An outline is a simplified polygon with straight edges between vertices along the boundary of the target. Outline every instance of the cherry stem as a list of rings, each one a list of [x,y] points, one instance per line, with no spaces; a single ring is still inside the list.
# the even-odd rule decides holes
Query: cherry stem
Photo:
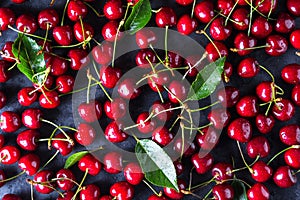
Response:
[[[156,10],[151,10],[151,12],[156,13],[160,12],[162,9],[162,7]]]
[[[253,172],[253,169],[248,165],[245,159],[242,151],[240,145],[239,141],[237,141],[237,145],[241,156],[244,163],[252,175]]]
[[[200,130],[210,126],[213,124],[211,123],[209,123],[200,127],[191,128],[189,127],[184,127],[185,129],[192,130],[197,130],[201,132],[202,133],[202,131],[200,131]],[[202,134],[202,135],[203,135],[204,134]]]
[[[252,0],[249,1],[251,1],[250,6],[250,16],[249,23],[248,32],[247,33],[249,37],[251,33],[252,22],[253,14],[253,9]],[[249,4],[248,1],[247,3]]]
[[[259,49],[269,47],[271,46],[268,44],[266,44],[266,45],[254,47],[240,49],[236,48],[230,48],[231,51],[234,52],[242,51],[251,50]]]
[[[192,110],[189,111],[191,112],[196,112],[205,110],[214,106],[220,103],[220,101],[217,101],[213,103],[204,107]]]
[[[300,56],[300,52],[298,52],[294,53],[298,56]]]
[[[42,171],[54,158],[58,155],[59,151],[58,149],[53,156],[39,169],[38,172]]]
[[[175,97],[178,102],[182,105],[185,104],[174,94],[165,86],[163,86],[168,93]]]
[[[191,189],[192,182],[193,174],[193,170],[195,169],[194,165],[190,171],[189,178],[189,182],[188,191],[192,190]]]
[[[283,149],[283,150],[279,152],[275,155],[268,161],[267,165],[271,165],[269,164],[274,160],[280,155],[285,152],[291,149],[300,149],[300,145],[293,145],[285,149]]]
[[[232,170],[228,172],[225,173],[228,174],[229,174],[241,171],[247,169],[247,167],[243,167],[241,168]],[[259,160],[260,156],[255,157],[257,158],[248,166],[252,166]]]
[[[158,84],[154,83],[156,89],[159,95],[161,102],[164,103],[164,100],[160,90],[157,85]],[[153,65],[149,59],[147,55],[146,58],[146,59],[150,65],[153,72],[154,73],[156,73],[156,71]],[[154,82],[151,76],[149,78],[153,84],[153,82]]]
[[[210,25],[220,14],[218,11],[217,15],[214,16],[207,24],[204,28],[203,31],[206,31],[207,29]],[[196,32],[197,34],[197,31]]]
[[[191,188],[191,189],[193,192],[198,189],[206,186],[211,183],[215,181],[215,177],[213,177],[213,178],[205,182],[192,187]]]
[[[65,25],[64,24],[64,21],[66,10],[70,0],[67,0],[65,5],[64,8],[61,21],[61,26]]]
[[[45,47],[47,40],[49,32],[50,27],[49,23],[47,23],[46,32],[45,36],[43,40],[43,44],[41,49],[40,52],[41,53]]]
[[[0,183],[7,182],[12,180],[24,174],[26,171],[25,170],[20,173],[12,177],[2,180],[0,180]]]
[[[82,2],[91,9],[97,16],[98,17],[103,17],[104,15],[99,14],[93,6],[88,3],[84,1]]]
[[[59,128],[55,128],[52,132],[49,138],[48,143],[48,150],[51,150],[51,143],[53,136],[54,138],[55,133],[58,129]]]
[[[30,184],[30,188],[31,200],[34,200],[34,195],[33,188],[33,184]],[[56,0],[52,0],[54,1]]]
[[[100,80],[100,76],[99,69],[97,67],[95,62],[93,60],[92,64],[93,62],[93,66],[94,70]]]
[[[169,64],[168,49],[168,28],[170,27],[166,26],[165,29],[164,45],[165,49],[165,56],[166,64],[169,68]]]
[[[188,69],[185,73],[182,79],[183,81],[185,79],[188,74],[188,73],[192,71],[192,69],[196,68],[198,64],[199,65],[207,56],[207,52],[205,52],[199,60],[192,66],[188,66]]]
[[[205,196],[203,199],[204,200],[208,199],[208,197],[212,192],[212,188]]]
[[[219,50],[215,44],[214,42],[204,30],[199,31],[201,32],[197,31],[195,32],[197,33],[204,34],[207,39],[211,42],[217,51],[219,55],[220,59],[222,56]]]
[[[100,150],[103,150],[105,148],[103,146],[99,146],[99,147],[93,150],[89,151],[90,154],[91,152],[91,154]]]
[[[50,181],[52,182],[53,180],[53,182],[58,181],[62,181],[66,180],[71,182],[78,186],[79,187],[81,186],[75,181],[74,180],[67,177],[63,177],[61,178],[54,178]]]
[[[251,184],[250,186],[248,183],[241,179],[235,178],[233,179],[228,179],[224,180],[224,182],[235,181],[236,181],[240,182],[244,184],[248,187],[251,188]]]
[[[93,76],[92,79],[92,80],[96,82],[97,86],[98,84],[99,86],[102,90],[108,99],[112,102],[113,102],[113,100],[108,93],[100,81],[96,80]]]
[[[129,126],[124,128],[124,131],[134,128],[138,127],[138,126],[142,124],[139,123],[137,124],[133,124],[135,125]],[[149,116],[144,120],[144,123],[149,121],[153,116],[153,115],[152,111]]]
[[[243,22],[239,22],[234,20],[230,18],[228,20],[236,24],[241,26],[245,24]],[[223,14],[222,13],[217,11],[216,9],[215,12],[219,12],[217,13],[223,17],[227,18],[227,16]]]
[[[300,173],[300,168],[299,170],[291,174],[296,175],[298,173]]]
[[[170,128],[169,129],[170,132],[174,127],[176,123],[177,123],[179,119],[182,119],[180,118],[184,111],[184,109],[182,109],[181,112],[174,121]]]
[[[257,13],[265,18],[267,18],[267,16],[262,13],[257,9],[259,5],[255,7],[253,6],[252,1],[252,0],[250,2],[247,0],[244,1],[251,7],[250,14],[251,16],[253,12],[256,11]],[[252,18],[250,18],[251,20],[249,21],[251,22],[252,19]],[[271,18],[270,18],[268,19],[275,20]],[[251,26],[250,27],[251,23],[250,23],[249,26],[250,28]]]
[[[268,21],[273,10],[274,0],[271,0],[271,9],[270,9],[267,17],[268,17],[267,19]]]
[[[199,199],[203,199],[198,195],[196,194],[191,192],[191,191],[180,190],[180,192],[186,195],[191,195]]]
[[[19,33],[32,37],[37,38],[42,40],[46,39],[44,38],[43,37],[32,34],[31,34],[24,32],[18,30],[9,25],[8,24],[8,28],[18,33]],[[53,42],[51,40],[47,39],[48,42]]]
[[[55,191],[62,197],[64,197],[64,195],[54,187],[50,185],[51,181],[42,182],[38,182],[33,180],[27,179],[26,182],[31,185],[33,186],[34,185],[41,185],[45,187],[49,188]]]
[[[152,117],[153,118],[159,115],[160,114],[171,111],[181,109],[185,107],[183,106],[179,106],[177,107],[166,109],[154,114]]]
[[[146,180],[142,180],[144,184],[148,185],[147,186],[156,196],[161,197],[162,195],[162,193],[161,192],[157,193],[157,192]]]
[[[258,66],[263,69],[271,78],[273,83],[275,83],[275,79],[272,73],[265,67],[261,65]]]
[[[172,76],[174,76],[173,70],[168,66],[167,61],[165,64],[164,62],[158,55],[154,48],[153,47],[151,43],[149,46],[151,49],[155,54],[155,55],[161,64],[165,67],[166,67],[167,70],[171,72]]]
[[[86,103],[89,104],[90,90],[90,88],[92,77],[90,73],[90,69],[88,69],[87,72],[88,83],[87,90],[87,98],[86,96],[87,100],[86,98]]]
[[[78,194],[82,189],[82,185],[87,176],[88,172],[88,167],[85,171],[84,175],[75,193],[73,197],[72,196],[72,200],[75,200],[77,195],[78,195]]]
[[[62,94],[59,95],[59,97],[65,96],[71,94],[77,93],[83,91],[84,91],[88,88],[86,87],[76,90],[74,90],[68,93]],[[91,84],[91,87],[98,85],[99,85],[98,80],[97,83],[95,83]]]
[[[42,139],[38,139],[38,142],[42,142],[51,140],[51,141],[55,140],[53,141],[68,141],[68,139],[60,138],[44,138]]]
[[[64,46],[53,46],[52,49],[56,49],[55,48],[57,49],[62,48],[70,48],[77,47],[83,45],[83,46],[87,43],[93,38],[89,35],[87,39],[83,41],[76,44]]]
[[[19,63],[16,62],[7,70],[10,71]]]
[[[193,18],[195,6],[196,4],[196,0],[193,1],[193,2],[191,14],[191,18]]]
[[[229,20],[231,15],[232,15],[232,11],[233,12],[235,8],[238,4],[239,1],[236,1],[233,7],[227,16],[225,22],[225,26],[227,26],[228,20]]]
[[[181,121],[180,123],[181,131],[181,144],[182,142],[180,156],[180,160],[181,162],[184,152],[185,147],[185,143],[184,140],[185,142],[184,131],[184,125]]]

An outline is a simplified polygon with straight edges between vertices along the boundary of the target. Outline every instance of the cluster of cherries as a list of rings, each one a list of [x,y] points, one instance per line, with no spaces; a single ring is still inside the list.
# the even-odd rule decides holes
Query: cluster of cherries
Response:
[[[179,191],[166,187],[160,192],[149,196],[147,200],[170,199],[182,199],[186,195],[192,195],[196,198],[200,198],[194,191],[215,182],[206,198],[212,193],[213,199],[222,200],[234,199],[234,187],[230,184],[233,180],[242,182],[247,187],[247,196],[249,200],[270,200],[270,193],[264,183],[272,178],[277,187],[286,188],[295,185],[300,167],[300,126],[296,124],[286,125],[279,130],[280,141],[288,147],[265,162],[270,153],[270,143],[265,135],[270,134],[277,120],[287,122],[295,116],[295,106],[300,106],[300,65],[293,63],[284,67],[281,72],[281,78],[293,87],[290,98],[282,98],[283,90],[276,84],[274,76],[249,53],[262,47],[269,56],[281,56],[287,51],[289,42],[295,49],[300,49],[300,30],[295,30],[295,17],[300,16],[300,4],[295,0],[286,0],[288,13],[276,13],[278,0],[218,0],[214,3],[209,0],[198,1],[190,0],[176,0],[177,4],[189,8],[193,5],[191,14],[184,14],[178,20],[176,13],[172,8],[165,6],[154,12],[156,25],[161,28],[174,27],[182,34],[187,35],[195,32],[206,36],[210,40],[205,49],[208,60],[212,62],[222,57],[251,55],[242,59],[236,68],[239,78],[253,78],[262,70],[270,75],[271,81],[263,81],[256,86],[256,95],[241,96],[238,87],[228,86],[216,92],[218,101],[208,114],[208,125],[199,129],[194,141],[187,143],[181,138],[174,141],[174,133],[163,124],[174,116],[174,110],[182,108],[191,113],[184,103],[187,98],[189,90],[181,81],[172,79],[172,70],[177,70],[194,79],[203,65],[198,65],[199,55],[192,55],[184,59],[175,52],[167,51],[165,60],[162,60],[150,46],[159,40],[151,30],[143,29],[135,34],[136,42],[140,49],[135,56],[136,65],[141,68],[151,69],[153,63],[160,63],[166,68],[145,74],[148,85],[156,93],[168,92],[168,100],[154,102],[149,112],[143,112],[138,115],[134,127],[142,134],[149,134],[153,141],[163,147],[173,142],[174,151],[190,160],[196,173],[203,175],[211,171],[212,180],[195,186],[188,186],[187,181],[180,177],[186,169],[180,158],[174,162],[178,180]],[[27,107],[38,101],[41,108],[46,109],[58,108],[62,96],[73,93],[75,79],[70,71],[77,71],[87,66],[94,61],[101,66],[97,78],[87,74],[88,80],[100,86],[108,98],[103,104],[97,99],[88,100],[78,105],[78,112],[83,121],[75,128],[59,126],[44,118],[42,110],[37,108],[26,108],[21,115],[12,111],[1,112],[1,131],[8,133],[18,132],[22,125],[28,129],[18,133],[16,140],[18,145],[6,145],[5,134],[0,134],[0,161],[2,165],[11,165],[17,163],[22,172],[14,177],[7,178],[4,170],[0,170],[0,186],[24,173],[34,177],[26,182],[33,185],[36,191],[43,194],[48,194],[55,191],[59,194],[57,200],[83,199],[96,200],[129,200],[134,198],[134,186],[145,183],[143,171],[137,162],[124,162],[121,153],[114,151],[106,153],[101,162],[89,152],[78,161],[78,168],[85,173],[80,184],[71,169],[61,169],[55,173],[41,166],[40,157],[35,153],[41,142],[48,142],[48,147],[56,149],[62,156],[69,156],[77,145],[87,146],[93,144],[97,136],[92,124],[96,122],[104,115],[112,121],[105,127],[104,136],[110,143],[121,143],[129,137],[124,129],[129,129],[122,120],[128,111],[126,101],[134,99],[141,95],[143,91],[135,85],[138,80],[131,78],[121,80],[123,70],[110,64],[114,56],[114,44],[123,37],[122,28],[125,7],[120,0],[108,0],[103,7],[104,15],[109,21],[102,26],[101,34],[105,41],[91,49],[91,57],[87,57],[91,42],[99,43],[94,39],[95,32],[93,26],[83,20],[91,9],[97,17],[101,17],[91,5],[95,0],[69,0],[66,5],[66,14],[74,26],[64,25],[64,16],[61,20],[56,10],[49,8],[40,11],[37,18],[27,14],[23,14],[17,17],[10,8],[0,8],[0,28],[2,32],[8,29],[19,32],[36,39],[42,50],[49,73],[43,85],[34,84],[30,87],[24,87],[16,94],[20,105]],[[205,150],[218,143],[218,131],[225,129],[228,137],[236,141],[245,166],[238,169],[230,162],[216,162],[211,152],[202,157],[198,152],[200,148]],[[108,173],[113,174],[124,173],[124,180],[111,185],[109,195],[102,195],[99,185],[93,184],[82,185],[87,175],[95,176],[99,174],[102,168]],[[13,41],[7,41],[3,47],[1,53],[3,60],[0,61],[0,83],[10,80],[12,69],[19,61],[12,52]],[[56,128],[50,138],[42,138],[39,130],[43,123],[51,124]],[[236,172],[248,170],[256,183],[251,185],[235,177]],[[233,72],[233,65],[227,61],[224,67],[223,80],[228,83]],[[273,170],[270,163],[283,153],[285,165]],[[241,150],[240,143],[245,143],[248,157],[256,160],[251,164],[247,163]],[[66,58],[55,53],[55,48],[65,48],[69,50]],[[105,89],[116,89],[120,97],[111,99]],[[5,108],[7,99],[5,93],[0,91],[0,108]],[[232,48],[228,49],[225,42],[232,34],[236,30]],[[5,194],[3,200],[18,200],[22,198],[14,194]],[[231,120],[231,114],[226,108],[235,109],[238,117]],[[40,28],[46,32],[46,37],[33,35]],[[207,24],[203,31],[197,31],[199,24]],[[139,0],[128,0],[128,5],[133,6]],[[253,135],[254,125],[261,134]],[[48,33],[52,33],[53,43],[48,39]],[[15,3],[22,3],[26,0],[11,0]],[[257,46],[258,41],[264,41],[265,45]],[[289,41],[282,35],[290,35]],[[179,120],[185,118],[178,115]]]

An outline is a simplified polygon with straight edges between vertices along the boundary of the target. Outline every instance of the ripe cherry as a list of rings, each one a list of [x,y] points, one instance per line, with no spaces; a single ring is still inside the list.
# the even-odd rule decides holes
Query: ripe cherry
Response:
[[[37,129],[41,127],[42,123],[41,124],[41,119],[43,114],[41,110],[40,109],[32,108],[28,108],[30,109],[26,109],[22,114],[22,121],[23,125],[27,127],[28,128],[33,129]]]
[[[150,44],[155,44],[157,42],[157,38],[155,33],[151,30],[146,28],[144,28],[142,29],[137,32],[136,32],[135,36],[136,38],[136,42],[137,44],[141,49],[148,48]]]
[[[255,122],[256,122],[256,126],[260,133],[266,134],[270,132],[273,128],[275,124],[275,120],[273,116],[272,115],[266,116],[262,114],[258,114],[256,117]]]
[[[56,42],[60,45],[65,46],[67,46],[71,44],[73,40],[73,36],[74,37],[72,28],[68,25],[64,25],[66,26],[58,26],[54,27],[53,32],[53,37]]]
[[[209,153],[203,157],[201,155],[201,158],[199,153],[195,153],[191,158],[191,162],[192,162],[195,169],[198,174],[204,174],[210,170],[213,166],[214,160],[213,156]]]
[[[82,22],[82,25],[79,21],[75,23],[73,27],[73,32],[75,37],[78,42],[83,42],[90,38],[92,38],[94,35],[94,28],[89,24],[85,22]]]
[[[29,106],[37,100],[38,96],[38,94],[33,90],[36,90],[32,87],[25,87],[21,89],[18,93],[18,102],[23,106]]]
[[[137,54],[135,58],[135,59],[137,66],[138,66],[142,68],[150,68],[152,63],[152,65],[158,62],[158,60],[155,53],[152,50],[148,49],[141,49]]]
[[[40,92],[47,91],[51,91],[52,86],[54,82],[54,80],[53,76],[49,75],[48,75],[45,82],[44,83],[42,87],[41,86],[41,85],[34,83],[32,84],[35,89]]]
[[[164,122],[165,122],[171,119],[173,112],[172,110],[164,112],[164,110],[166,110],[172,108],[172,103],[168,102],[164,103],[162,103],[159,101],[155,101],[152,106],[151,109],[154,115],[156,115],[156,118],[161,121]],[[161,114],[158,114],[159,113]]]
[[[275,86],[273,82],[265,81],[264,81],[260,83],[256,86],[256,94],[259,99],[264,102],[268,102],[272,101],[273,98],[275,94],[274,95],[273,89]]]
[[[193,0],[176,0],[176,3],[181,4],[179,5],[185,6],[189,5],[193,3]]]
[[[3,134],[1,134],[0,137],[0,148],[2,148],[4,146],[5,142],[5,138]]]
[[[90,184],[83,187],[85,188],[81,190],[79,194],[80,198],[80,199],[85,200],[83,199],[94,200],[99,200],[100,194],[100,189],[97,185],[93,184]]]
[[[287,51],[288,47],[288,43],[286,39],[283,36],[279,35],[271,35],[267,37],[266,42],[268,46],[265,48],[265,52],[270,55],[273,56],[278,56],[282,55]]]
[[[191,18],[190,15],[186,14],[184,14],[184,15],[180,17],[177,23],[177,28],[178,32],[179,32],[184,35],[188,35],[195,31],[197,29],[198,25],[198,23],[196,19],[195,18]]]
[[[188,93],[187,87],[181,82],[176,80],[173,80],[169,85],[168,87],[170,92],[168,92],[168,96],[170,101],[173,103],[178,104],[178,103],[183,101],[186,100]]]
[[[78,107],[78,112],[81,118],[85,121],[89,123],[95,122],[95,121],[99,120],[102,115],[102,106],[100,102],[96,100],[93,100],[88,103],[85,102],[80,104]]]
[[[226,26],[225,23],[225,19],[223,17],[219,17],[215,19],[214,19],[211,24],[210,29],[210,34],[214,40],[218,40],[223,41],[225,40],[231,35],[232,31],[232,26],[229,22]]]
[[[282,79],[287,83],[292,84],[299,84],[300,82],[300,65],[295,63],[287,65],[282,69],[281,74]]]
[[[53,190],[54,184],[51,182],[49,181],[52,179],[54,175],[51,170],[43,170],[39,172],[34,176],[34,180],[33,183],[35,188],[39,193],[44,194],[48,194],[52,192]]]
[[[185,190],[187,186],[186,182],[184,180],[180,179],[178,179],[177,182],[178,182],[177,185],[178,183],[179,192],[178,192],[175,190],[171,188],[165,187],[163,188],[164,192],[164,194],[168,197],[172,199],[182,199],[184,195],[181,191],[181,190]]]
[[[135,80],[131,78],[129,78],[122,80],[118,85],[118,92],[121,97],[127,99],[134,99],[138,97],[140,95],[141,91],[136,85],[136,81]]]
[[[72,49],[68,52],[68,56],[71,60],[71,61],[70,65],[71,69],[75,70],[79,70],[83,68],[89,64],[90,62],[90,58],[89,60],[88,54],[85,50],[81,49]]]
[[[65,94],[69,93],[73,91],[73,87],[75,82],[74,77],[70,75],[62,75],[58,77],[57,77],[56,81],[56,85],[57,91],[58,91],[63,94]]]
[[[158,143],[159,145],[164,146],[168,145],[173,139],[174,137],[172,133],[165,127],[164,126],[160,126],[158,127],[153,131],[152,136],[152,140]]]
[[[38,140],[40,137],[40,133],[38,131],[29,129],[30,130],[21,131],[23,132],[19,133],[16,140],[19,146],[23,149],[29,151],[33,151],[37,149],[38,145]]]
[[[75,176],[71,170],[67,169],[61,169],[56,173],[56,177],[58,180],[56,182],[59,188],[65,191],[71,190],[74,186],[74,181],[76,181],[76,180]]]
[[[248,29],[250,20],[249,19],[249,10],[244,8],[238,8],[234,10],[232,14],[232,18],[235,22],[232,23],[233,27],[238,30],[246,30]]]
[[[76,141],[80,144],[84,146],[87,146],[93,143],[96,137],[96,132],[92,126],[86,123],[80,123],[77,128],[77,131],[74,136],[75,136]]]
[[[110,188],[110,192],[111,196],[115,197],[116,199],[129,200],[133,199],[134,195],[134,190],[133,186],[128,183],[124,181],[120,181],[113,184]]]
[[[7,101],[6,94],[2,91],[0,91],[0,109],[4,107],[5,106]]]
[[[291,33],[290,38],[290,42],[294,48],[299,49],[300,49],[300,45],[299,41],[300,37],[300,29],[296,29],[298,30],[295,30]]]
[[[228,56],[228,50],[224,43],[217,41],[212,42],[208,43],[205,49],[208,55],[208,60],[212,62],[217,60],[217,59],[221,57],[219,56],[224,57]]]
[[[40,157],[35,154],[31,153],[23,156],[19,159],[18,164],[19,168],[24,171],[30,176],[32,176],[37,173],[38,170],[40,166]]]
[[[198,145],[201,149],[202,150],[210,150],[219,142],[220,132],[213,128],[214,127],[210,127],[201,130],[202,134],[197,134],[196,139],[196,141]]]
[[[128,137],[128,135],[120,129],[120,128],[117,122],[116,121],[112,121],[112,122],[108,124],[104,132],[104,134],[107,140],[113,143],[116,143],[125,141]]]
[[[168,63],[165,63],[169,65],[169,67],[173,68],[177,68],[181,66],[183,62],[183,58],[177,53],[176,52],[168,51],[167,55],[168,57]]]
[[[286,125],[280,129],[279,134],[280,140],[285,144],[289,146],[293,145],[297,145],[300,144],[300,126],[296,124],[288,124],[290,125]]]
[[[260,182],[265,182],[271,178],[273,171],[273,169],[264,162],[262,161],[257,161],[252,167],[253,172],[251,174],[252,177],[255,181]]]
[[[0,60],[0,83],[3,83],[9,80],[10,76],[10,72],[8,70],[10,66],[9,62],[4,60]]]
[[[238,101],[240,97],[240,93],[238,89],[232,86],[225,86],[225,88],[224,89],[220,89],[217,94],[219,100],[223,107],[230,107],[228,108],[235,106]]]
[[[123,34],[122,32],[119,32],[118,35],[117,34],[117,31],[119,24],[119,22],[115,21],[110,21],[106,23],[102,28],[102,35],[105,40],[110,42],[114,42],[116,36],[117,35],[117,39],[118,40],[122,38]]]
[[[51,57],[47,60],[46,67],[51,69],[50,70],[51,75],[55,76],[59,76],[65,74],[69,67],[69,62],[66,60],[57,56],[49,56]]]
[[[2,147],[0,150],[0,155],[1,163],[5,165],[10,165],[15,163],[19,160],[20,156],[20,151],[17,147],[10,145],[9,145]]]
[[[87,6],[80,0],[72,0],[68,3],[67,10],[67,15],[71,21],[77,21],[81,18],[82,19],[87,15],[88,11]]]
[[[231,116],[230,112],[223,108],[216,108],[218,109],[214,109],[208,114],[207,118],[208,116],[209,121],[213,124],[214,128],[219,129],[219,130],[225,128],[223,127],[227,126],[230,120]]]
[[[108,0],[104,5],[103,11],[106,18],[110,20],[116,20],[122,18],[123,14],[124,14],[122,4],[123,3],[119,0]]]
[[[126,165],[124,169],[124,176],[127,182],[133,185],[137,185],[141,183],[141,182],[144,178],[144,176],[143,172],[141,168],[138,163],[132,162]]]
[[[109,173],[112,174],[116,174],[122,171],[123,167],[123,162],[122,155],[120,153],[112,151],[106,154],[103,159],[104,170]]]
[[[258,16],[253,22],[251,28],[251,34],[258,39],[262,39],[265,38],[272,33],[273,29],[271,23],[265,18],[261,16]]]
[[[280,166],[275,172],[273,178],[274,183],[281,188],[287,188],[291,187],[296,184],[297,180],[296,174],[295,176],[289,166]]]
[[[264,14],[267,15],[267,14],[275,12],[276,9],[278,4],[277,0],[255,0],[255,1],[254,5],[257,7],[258,11],[259,11]]]
[[[194,142],[190,141],[186,141],[182,142],[182,138],[179,138],[175,140],[174,144],[174,148],[172,149],[176,150],[174,151],[181,155],[185,157],[188,157],[192,155],[197,151],[197,147]]]
[[[21,126],[21,120],[18,114],[14,112],[10,111],[5,111],[1,114],[0,119],[0,127],[2,131],[10,133],[13,132],[17,131]]]
[[[91,154],[87,154],[80,159],[78,163],[78,167],[81,171],[85,172],[87,170],[90,175],[95,176],[99,174],[101,170],[102,165],[100,161],[92,155]]]
[[[100,47],[100,45],[95,46],[92,50],[92,55],[94,59],[97,63],[105,66],[111,62],[112,58],[113,50],[112,45],[111,43],[107,41],[103,41]],[[106,67],[103,67],[100,69],[104,68]]]
[[[60,105],[60,101],[58,93],[55,91],[48,91],[44,92],[44,93],[40,95],[39,99],[39,103],[41,107],[48,109],[52,109],[56,108]]]
[[[236,105],[236,110],[238,114],[242,117],[255,117],[258,113],[259,109],[258,102],[257,98],[254,96],[245,96],[241,98]]]
[[[244,56],[249,54],[254,50],[250,48],[256,47],[257,41],[256,39],[252,37],[247,35],[246,33],[241,32],[237,34],[234,40],[234,45],[237,50],[237,52],[240,56]]]
[[[300,6],[298,1],[296,0],[287,0],[286,3],[288,9],[291,14],[296,16],[300,16]]]
[[[286,34],[291,32],[291,31],[295,29],[295,19],[288,14],[289,13],[283,13],[283,12],[279,14],[276,20],[275,29],[278,33]]]
[[[222,14],[227,15],[230,13],[233,8],[234,4],[232,0],[218,0],[217,3],[217,7]]]
[[[231,164],[223,162],[221,162],[216,164],[215,164],[212,169],[212,176],[216,178],[214,179],[219,182],[221,182],[225,181],[229,179],[232,179],[233,175],[232,170],[233,172],[233,166]]]
[[[58,25],[59,21],[59,16],[56,10],[54,9],[48,8],[41,11],[40,12],[38,16],[38,23],[40,28],[44,30],[51,29],[52,29]]]
[[[139,113],[136,123],[137,124],[139,125],[137,127],[140,132],[146,134],[152,132],[153,132],[153,131],[156,127],[156,121],[154,120],[146,120],[149,118],[149,114],[148,112],[144,112],[140,114]]]
[[[5,194],[2,198],[2,200],[22,200],[22,198],[14,194]]]
[[[1,23],[0,24],[0,30],[3,31],[7,30],[8,28],[8,26],[13,26],[16,20],[15,14],[14,13],[10,8],[6,8],[2,7],[1,9],[0,7],[0,19]]]
[[[4,60],[9,62],[13,62],[17,61],[15,59],[14,53],[13,55],[12,49],[14,42],[10,41],[7,41],[2,48],[1,56],[3,59]]]
[[[16,26],[19,31],[24,32],[31,34],[35,33],[37,31],[38,27],[38,25],[34,17],[30,15],[24,14],[20,16],[19,16],[16,21]]]
[[[100,73],[100,80],[103,85],[104,86],[108,88],[114,88],[117,83],[121,77],[122,73],[120,69],[115,67],[116,68],[109,67],[111,66],[105,67],[106,66],[102,67],[101,66]]]
[[[264,185],[260,183],[258,183],[254,184],[249,190],[248,188],[247,195],[247,196],[249,200],[258,200],[256,199],[263,200],[269,200],[270,198],[270,194],[268,188]]]
[[[246,119],[242,118],[237,118],[230,123],[227,129],[228,136],[231,138],[240,142],[249,142],[252,136],[252,126],[250,122]]]
[[[292,90],[291,98],[293,101],[295,105],[300,106],[300,85],[298,84],[299,85],[295,85]]]
[[[110,101],[106,101],[104,104],[104,111],[107,117],[111,119],[116,120],[121,118],[125,116],[126,112],[127,105],[125,101],[121,98],[114,98],[112,102]]]
[[[66,134],[60,133],[55,136],[55,139],[52,139],[52,141],[51,145],[60,152],[62,156],[65,156],[71,153],[73,149],[74,145],[72,144],[68,141],[63,141],[59,139],[67,139],[65,135]],[[67,133],[67,135],[70,137],[68,138],[72,138],[72,135]]]
[[[286,164],[295,169],[300,169],[300,149],[291,149],[287,150],[284,154],[284,159]]]
[[[156,25],[161,28],[168,26],[171,27],[171,26],[175,26],[177,22],[177,17],[175,12],[172,8],[168,7],[162,7],[159,12],[157,12],[155,17]]]
[[[275,102],[274,106],[273,104],[272,110],[273,116],[277,119],[281,121],[287,121],[291,119],[294,116],[295,112],[295,107],[290,100],[286,99],[282,99],[280,100]]]
[[[178,160],[177,160],[173,162],[176,172],[177,177],[178,176],[182,174],[183,174],[183,173],[185,169],[185,168],[182,162]]]
[[[204,23],[209,23],[213,18],[215,14],[214,13],[214,7],[213,2],[212,2],[208,0],[203,0],[205,1],[198,2],[195,7],[194,12],[195,17],[201,22]]]
[[[223,184],[220,184],[213,186],[212,191],[214,198],[214,199],[221,200],[229,200],[234,198],[234,190],[232,186],[226,183],[221,183]]]

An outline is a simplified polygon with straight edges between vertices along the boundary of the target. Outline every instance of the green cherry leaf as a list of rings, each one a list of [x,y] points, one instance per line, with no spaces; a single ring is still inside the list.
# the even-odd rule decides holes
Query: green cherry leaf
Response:
[[[78,162],[81,158],[89,153],[88,151],[81,151],[76,153],[75,153],[68,157],[65,163],[64,168],[67,169],[69,168]]]
[[[234,182],[233,180],[232,186],[234,190],[234,200],[248,200],[245,186],[242,182],[235,180]]]

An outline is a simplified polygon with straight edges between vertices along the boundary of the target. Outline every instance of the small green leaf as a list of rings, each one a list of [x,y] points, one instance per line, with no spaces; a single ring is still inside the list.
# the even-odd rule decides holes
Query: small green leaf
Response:
[[[19,33],[17,38],[14,42],[14,43],[12,47],[12,51],[15,58],[16,58],[21,62],[17,64],[18,69],[30,80],[34,83],[41,85],[46,78],[47,75],[46,70],[46,65],[44,59],[44,54],[40,52],[41,48],[36,42],[36,41],[30,38],[23,34]]]
[[[136,145],[135,150],[136,155],[138,160],[145,175],[146,180],[157,186],[172,188],[178,191],[177,178],[176,172],[175,168],[171,159],[165,151],[157,144],[151,140],[146,139],[142,140],[139,140]]]
[[[65,163],[64,168],[67,169],[74,165],[77,162],[84,156],[88,154],[90,152],[86,151],[83,151],[75,153],[68,157]]]
[[[130,34],[134,34],[141,29],[145,27],[150,20],[152,15],[151,5],[149,0],[140,0],[139,2],[134,5],[132,10],[128,18],[126,19],[125,24],[125,30],[129,30],[130,32]]]
[[[232,185],[234,189],[234,200],[248,200],[246,192],[246,190],[245,186],[242,182],[238,181],[234,180],[236,181],[233,181]]]
[[[213,93],[217,86],[221,81],[222,79],[222,75],[224,68],[226,57],[221,57],[223,58],[220,58],[216,61],[205,66],[198,74],[195,80],[192,84],[191,90],[190,91],[188,97],[189,100],[200,100],[205,98],[209,96]]]

